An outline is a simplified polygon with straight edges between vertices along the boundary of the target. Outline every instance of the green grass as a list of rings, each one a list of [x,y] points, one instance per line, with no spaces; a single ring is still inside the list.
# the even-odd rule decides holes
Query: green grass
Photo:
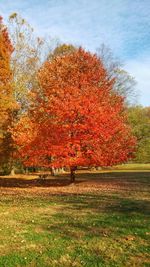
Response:
[[[26,192],[19,189],[2,188],[0,199],[0,267],[17,267],[22,266],[51,267],[84,266],[89,267],[104,266],[108,267],[145,266],[150,266],[150,200],[149,191],[150,173],[130,174],[105,174],[103,181],[99,173],[95,174],[86,173],[84,174],[77,174],[77,181],[83,178],[90,181],[93,179],[97,180],[100,179],[99,183],[105,182],[108,186],[108,191],[88,192],[64,193],[59,194],[60,187],[56,194],[46,194],[43,187],[38,188],[38,193],[26,188]],[[109,185],[112,181],[118,183],[122,181],[125,186],[121,190],[109,191]],[[83,184],[78,184],[79,189]],[[74,189],[75,186],[69,187]]]
[[[117,170],[124,170],[122,171],[127,170],[136,170],[138,171],[143,170],[141,171],[146,170],[150,170],[150,163],[148,164],[144,164],[138,163],[140,164],[136,163],[132,163],[128,164],[125,164],[114,166],[114,169]]]

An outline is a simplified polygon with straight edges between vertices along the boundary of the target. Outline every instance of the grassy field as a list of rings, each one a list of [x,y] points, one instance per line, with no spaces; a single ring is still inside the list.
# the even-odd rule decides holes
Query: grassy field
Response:
[[[143,171],[150,170],[150,164],[143,164],[133,163],[135,164],[131,163],[133,164],[126,164],[118,165],[113,168],[116,170],[124,170],[122,171],[127,170],[132,170],[136,171],[136,170],[138,171],[145,170]]]
[[[114,172],[106,173],[94,172],[92,173],[84,171],[77,173],[76,184],[69,184],[69,180],[67,175],[60,176],[53,179],[40,180],[33,176],[18,176],[9,178],[4,176],[0,178],[1,195],[0,198],[0,267],[17,267],[21,266],[58,267],[79,266],[93,267],[100,266],[131,267],[150,266],[150,172]]]

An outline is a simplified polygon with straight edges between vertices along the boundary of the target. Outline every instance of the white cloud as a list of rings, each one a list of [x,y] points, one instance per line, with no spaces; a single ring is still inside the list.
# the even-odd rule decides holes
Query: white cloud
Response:
[[[137,82],[137,89],[140,95],[139,98],[139,103],[140,103],[146,106],[150,106],[150,55],[148,58],[147,55],[144,55],[136,59],[128,61],[126,64],[126,68],[130,74],[134,77]]]
[[[69,0],[59,0],[51,1],[47,0],[43,2],[40,0],[1,0],[0,5],[0,9],[4,16],[8,16],[12,12],[16,11],[22,14],[33,26],[39,34],[47,34],[58,37],[64,41],[73,42],[80,44],[94,51],[102,42],[111,47],[116,54],[120,56],[124,53],[126,57],[129,49],[131,50],[134,45],[135,48],[136,43],[140,43],[141,39],[145,40],[150,25],[150,21],[149,17],[150,13],[150,4],[149,0],[140,1],[138,0],[133,1],[125,0],[112,0],[114,1],[106,0],[75,0],[77,1]]]
[[[104,43],[111,48],[115,56],[126,62],[127,70],[134,76],[138,83],[138,88],[141,92],[140,102],[144,105],[148,105],[149,97],[149,77],[148,70],[150,66],[149,62],[146,61],[146,58],[149,54],[150,30],[150,0],[112,0],[114,1],[106,0],[47,0],[43,1],[39,0],[0,0],[0,13],[5,19],[5,21],[12,12],[16,12],[22,15],[33,27],[38,35],[48,35],[52,37],[56,37],[65,42],[70,42],[77,45],[81,45],[89,50],[93,51],[101,45],[101,43]],[[145,56],[143,59],[141,56],[145,51]]]

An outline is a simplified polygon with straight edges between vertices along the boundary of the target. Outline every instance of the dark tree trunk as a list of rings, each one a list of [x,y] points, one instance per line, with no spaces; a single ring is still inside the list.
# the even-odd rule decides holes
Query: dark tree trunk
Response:
[[[29,174],[29,170],[27,166],[25,169],[25,174]]]
[[[55,170],[53,166],[51,169],[51,175],[54,176],[55,176]]]
[[[71,183],[74,183],[75,181],[75,173],[76,167],[74,166],[70,168],[70,173]]]

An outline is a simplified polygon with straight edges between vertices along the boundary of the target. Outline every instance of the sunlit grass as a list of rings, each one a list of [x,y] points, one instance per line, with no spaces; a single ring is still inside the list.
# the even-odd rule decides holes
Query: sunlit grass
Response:
[[[136,163],[131,163],[129,164],[125,164],[114,166],[114,169],[119,170],[135,170],[133,171],[138,170],[136,171],[143,170],[141,171],[146,170],[150,170],[150,163],[148,164],[149,163],[145,164],[138,163],[140,164]]]
[[[79,191],[67,193],[59,193],[60,187],[58,187],[56,194],[45,194],[43,187],[39,188],[38,194],[28,188],[26,192],[15,189],[5,188],[0,198],[0,266],[12,267],[21,266],[57,267],[80,266],[94,267],[99,266],[139,266],[149,266],[150,260],[149,256],[150,252],[150,206],[149,187],[150,173],[125,175],[117,173],[107,174],[102,178],[99,174],[81,173],[77,175],[77,181],[82,179],[87,181],[84,185],[94,179],[99,179],[99,183],[108,183],[108,188],[111,181],[117,183],[122,181],[125,185],[122,190],[109,191],[89,192],[84,193]],[[82,187],[82,183],[74,186],[70,188],[78,188]]]

